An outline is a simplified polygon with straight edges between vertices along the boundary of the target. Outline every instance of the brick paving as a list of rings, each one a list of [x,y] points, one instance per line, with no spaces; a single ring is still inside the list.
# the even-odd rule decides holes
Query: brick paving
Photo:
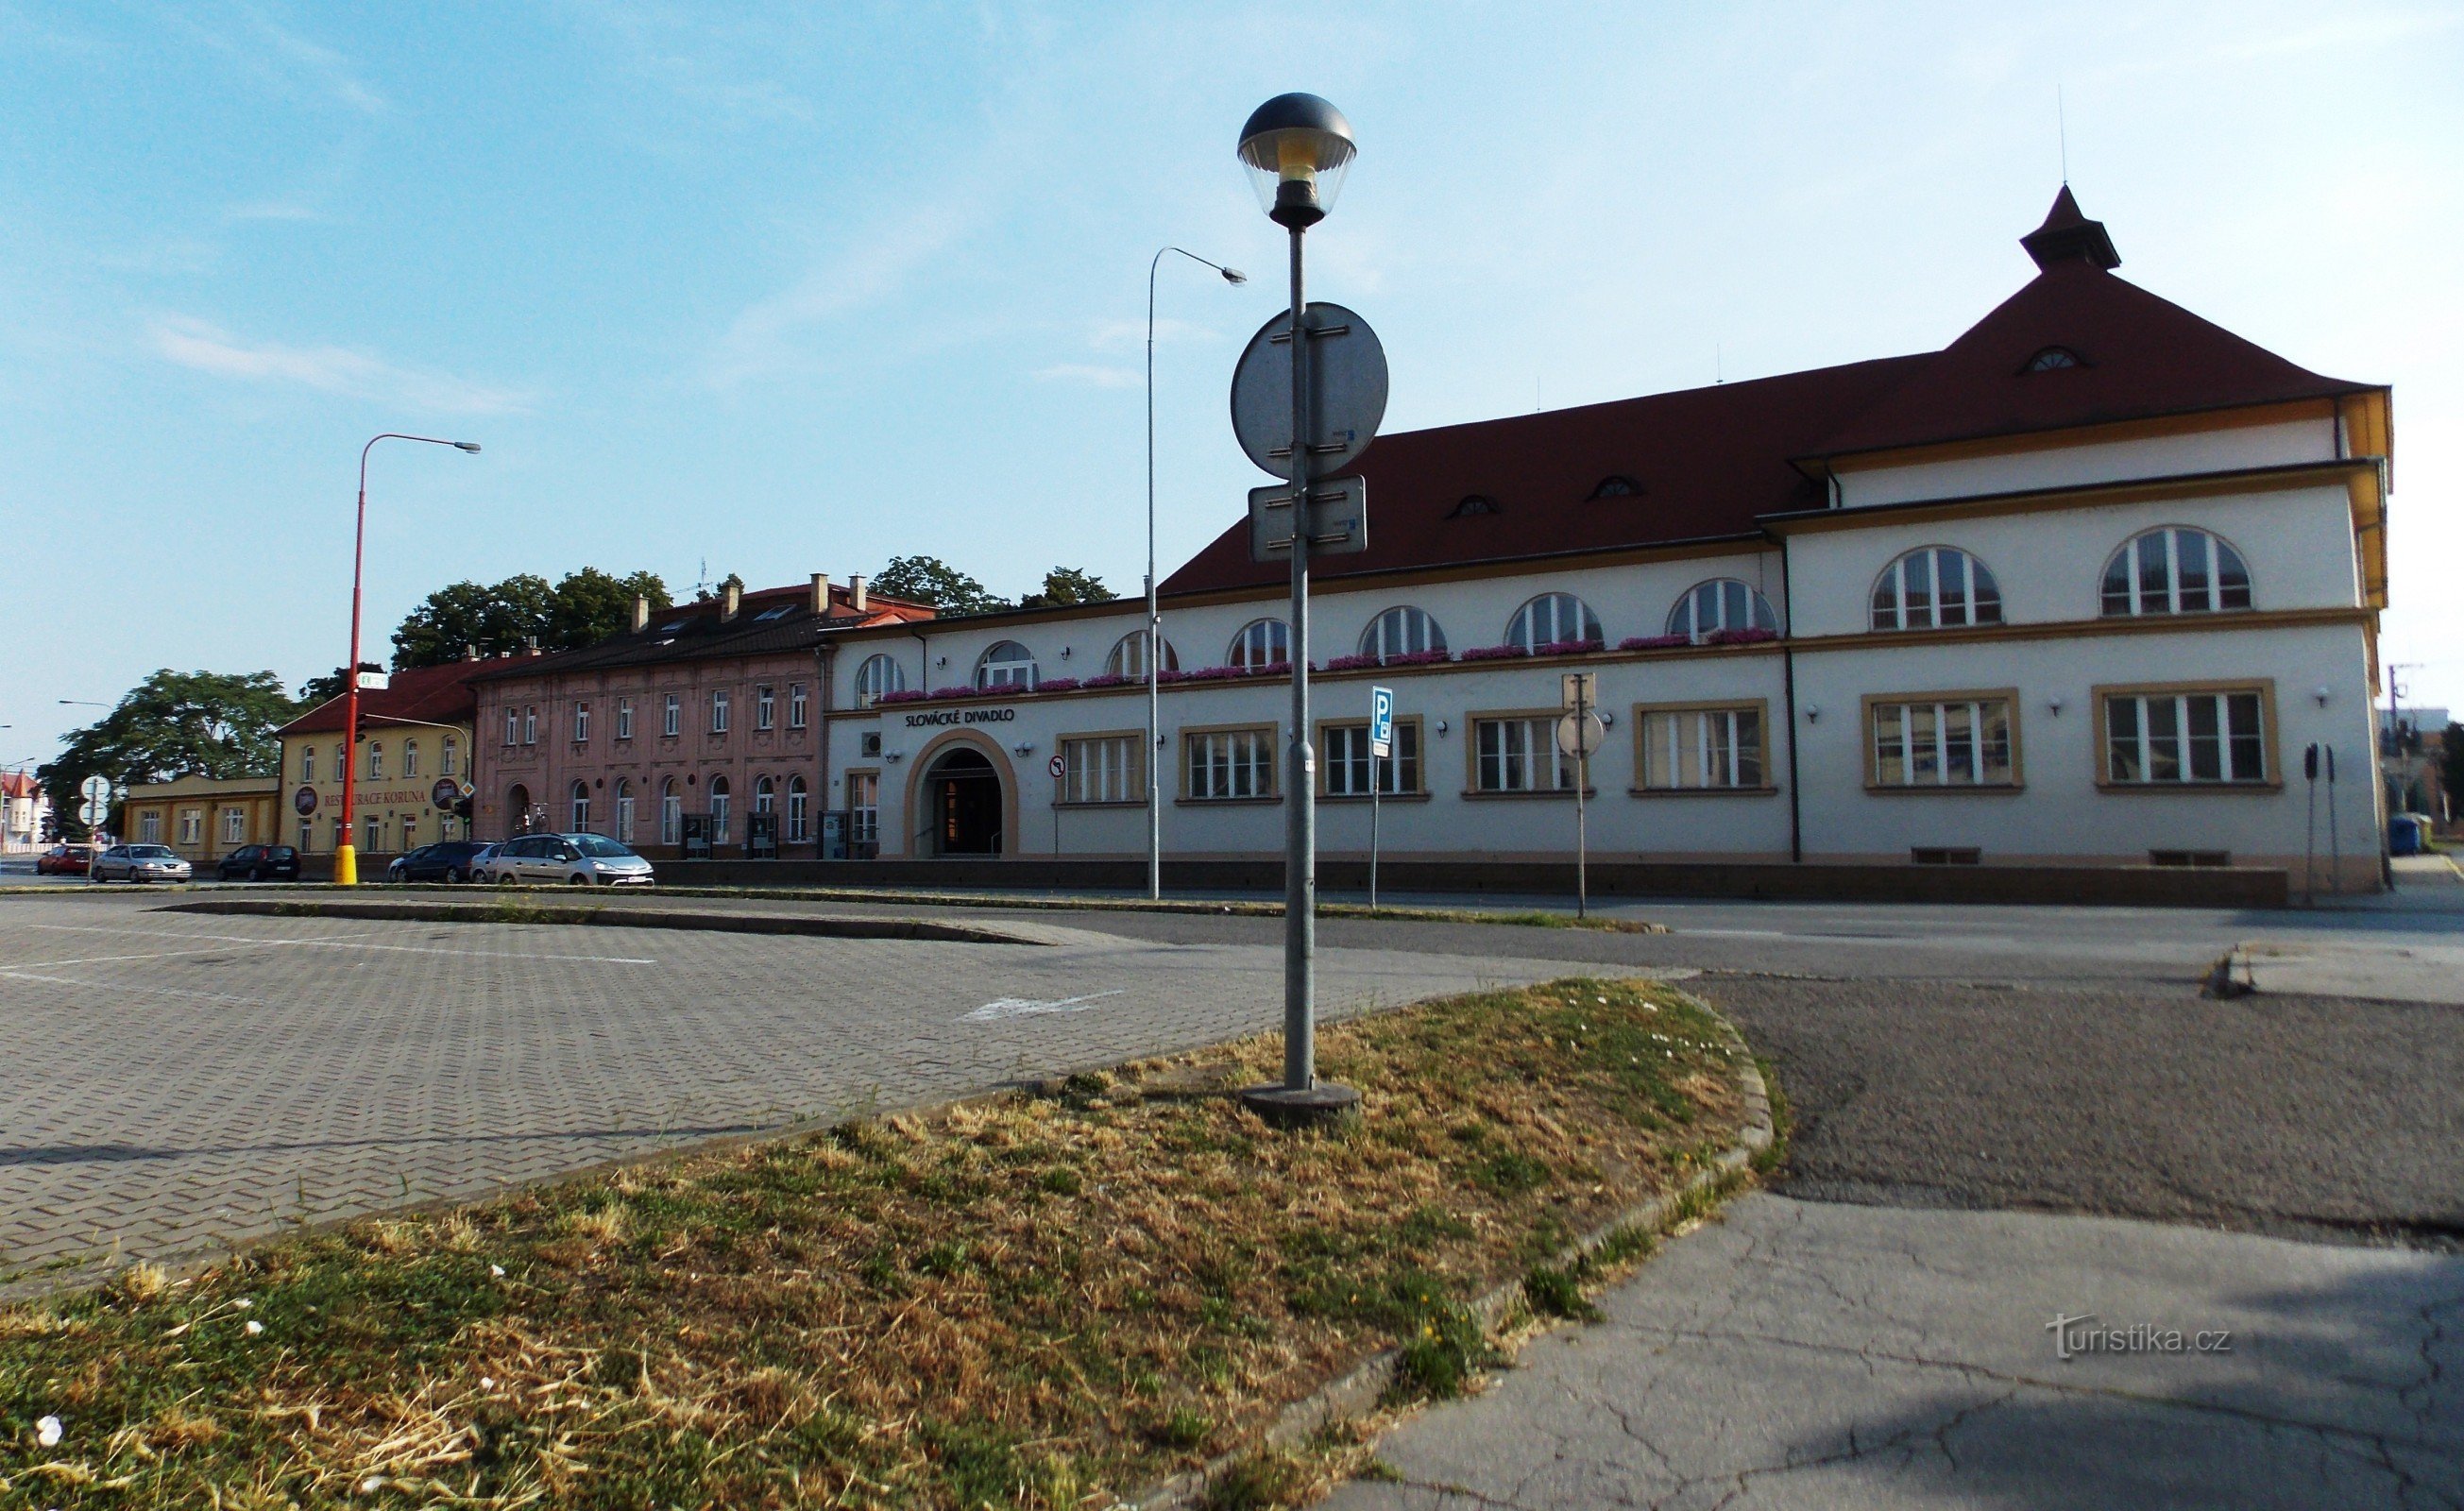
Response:
[[[191,1258],[284,1228],[444,1197],[470,1197],[619,1157],[817,1118],[924,1103],[1033,1076],[1217,1041],[1280,1023],[1281,952],[1265,944],[1145,941],[1009,917],[1000,927],[1042,943],[996,945],[766,936],[641,930],[190,915],[158,911],[155,898],[25,895],[0,902],[0,1296],[75,1278],[71,1260]],[[1321,1003],[1330,1017],[1446,993],[1562,975],[1568,967],[1543,960],[1345,948],[1321,955]]]

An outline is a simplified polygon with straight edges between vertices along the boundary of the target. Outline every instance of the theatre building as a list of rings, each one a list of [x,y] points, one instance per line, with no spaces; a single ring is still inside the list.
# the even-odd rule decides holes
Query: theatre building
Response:
[[[2331,804],[2343,887],[2381,881],[2371,699],[2391,485],[2389,390],[2317,375],[2123,280],[2106,230],[2064,191],[2022,244],[2035,275],[1942,349],[1728,384],[1382,437],[1363,456],[1370,547],[1315,562],[1311,650],[1320,857],[1340,887],[1370,846],[1372,781],[1394,884],[1554,887],[1572,882],[1576,764],[1555,750],[1562,674],[1595,673],[1606,744],[1588,763],[1588,854],[1611,887],[1835,891],[1913,878],[1939,896],[2277,896],[2325,887]],[[529,754],[528,719],[578,717],[585,694],[595,733],[613,694],[666,730],[742,717],[703,704],[810,682],[819,734],[761,769],[832,818],[803,854],[880,859],[1112,860],[1078,873],[1138,880],[1149,819],[1147,761],[1157,762],[1166,860],[1185,878],[1266,875],[1282,854],[1287,711],[1287,571],[1248,559],[1247,525],[1232,503],[1224,531],[1163,585],[1159,745],[1149,747],[1143,608],[1135,602],[933,620],[837,617],[756,673],[741,646],[713,643],[625,691],[570,657],[491,674],[483,725],[520,724],[513,781],[561,805],[559,826],[615,828],[645,836],[637,805],[654,789],[669,840],[671,804],[709,816],[715,859],[744,854],[733,814],[754,767],[672,763],[631,776],[629,821],[607,808],[598,774]],[[1398,695],[1394,753],[1374,763],[1365,737],[1372,686]],[[2343,778],[2312,794],[2305,752],[2333,749]]]

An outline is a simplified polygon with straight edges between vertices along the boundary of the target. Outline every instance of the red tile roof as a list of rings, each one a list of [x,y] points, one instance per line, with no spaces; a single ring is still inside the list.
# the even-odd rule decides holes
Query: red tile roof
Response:
[[[38,798],[41,792],[41,786],[33,774],[20,771],[0,771],[0,798],[14,799]]]
[[[1312,563],[1323,579],[1756,535],[1760,516],[1823,507],[1819,461],[1851,453],[2368,391],[2377,387],[2315,375],[2110,274],[2119,259],[2101,225],[2084,217],[2065,186],[2045,223],[2024,239],[2040,274],[1946,349],[1730,384],[1380,437],[1354,469],[1369,484],[1370,549]],[[1174,595],[1266,586],[1287,579],[1284,567],[1250,562],[1245,519],[1226,531],[1162,584]],[[2079,365],[2026,370],[2048,346],[2075,354]],[[1611,477],[1639,485],[1631,494],[1596,496]]]
[[[475,714],[476,697],[469,683],[474,676],[503,663],[466,661],[440,666],[392,671],[387,689],[362,691],[359,702],[362,727],[392,721],[442,724],[468,724]],[[344,698],[337,695],[281,728],[276,734],[285,735],[341,731],[344,719]]]

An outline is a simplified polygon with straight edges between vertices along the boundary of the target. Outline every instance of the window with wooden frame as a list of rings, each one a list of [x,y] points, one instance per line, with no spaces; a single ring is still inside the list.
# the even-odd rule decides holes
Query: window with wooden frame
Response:
[[[633,714],[632,702],[629,697],[620,697],[617,701],[615,737],[621,741],[633,738]]]
[[[1866,734],[1866,786],[1875,792],[2015,791],[2020,783],[2014,689],[1868,696],[1863,700]]]
[[[1956,547],[1931,546],[1905,553],[1891,562],[1877,581],[1871,597],[1870,625],[1877,630],[1925,629],[1999,624],[2003,618],[1998,583],[1990,570],[1971,555]]]
[[[1506,794],[1572,793],[1575,785],[1575,759],[1559,752],[1555,737],[1558,712],[1534,712],[1467,716],[1473,735],[1468,744],[1472,793],[1477,794]]]
[[[805,684],[800,682],[790,684],[788,697],[788,727],[792,730],[801,730],[808,727],[808,696]]]
[[[681,699],[679,694],[671,692],[664,695],[663,719],[663,736],[673,737],[680,735],[681,718]]]
[[[856,845],[871,846],[878,843],[880,773],[873,770],[854,770],[847,773],[846,777],[848,807],[848,843]]]
[[[2272,683],[2203,683],[2096,688],[2092,690],[2099,722],[2100,786],[2123,790],[2175,790],[2204,787],[2269,787],[2277,779],[2272,747],[2275,729]]]
[[[1146,738],[1142,732],[1117,731],[1064,736],[1058,744],[1064,766],[1059,801],[1065,805],[1143,804],[1145,798],[1145,772],[1141,757]]]
[[[1422,775],[1420,720],[1417,717],[1398,717],[1394,721],[1389,755],[1382,759],[1373,756],[1367,721],[1328,721],[1320,724],[1320,792],[1329,799],[1365,799],[1371,796],[1372,768],[1375,767],[1376,793],[1386,798],[1425,796]]]
[[[1183,799],[1190,801],[1227,801],[1270,799],[1279,796],[1276,780],[1276,729],[1270,725],[1183,731],[1184,773]]]
[[[776,729],[777,701],[774,688],[767,684],[758,685],[756,691],[756,730],[765,732]]]
[[[2252,579],[2241,555],[2219,537],[2197,527],[2168,526],[2145,532],[2124,543],[2108,561],[2101,585],[2101,613],[2107,617],[2214,612],[2253,607]]]
[[[1634,716],[1638,750],[1637,768],[1639,793],[1771,792],[1767,749],[1768,705],[1764,700],[1636,706]]]

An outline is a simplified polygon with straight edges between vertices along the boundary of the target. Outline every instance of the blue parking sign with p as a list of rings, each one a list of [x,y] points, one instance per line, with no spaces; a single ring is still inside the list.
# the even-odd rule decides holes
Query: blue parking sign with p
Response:
[[[1390,756],[1395,704],[1395,695],[1392,689],[1375,686],[1372,690],[1372,704],[1369,732],[1372,753],[1375,757],[1384,758]]]

